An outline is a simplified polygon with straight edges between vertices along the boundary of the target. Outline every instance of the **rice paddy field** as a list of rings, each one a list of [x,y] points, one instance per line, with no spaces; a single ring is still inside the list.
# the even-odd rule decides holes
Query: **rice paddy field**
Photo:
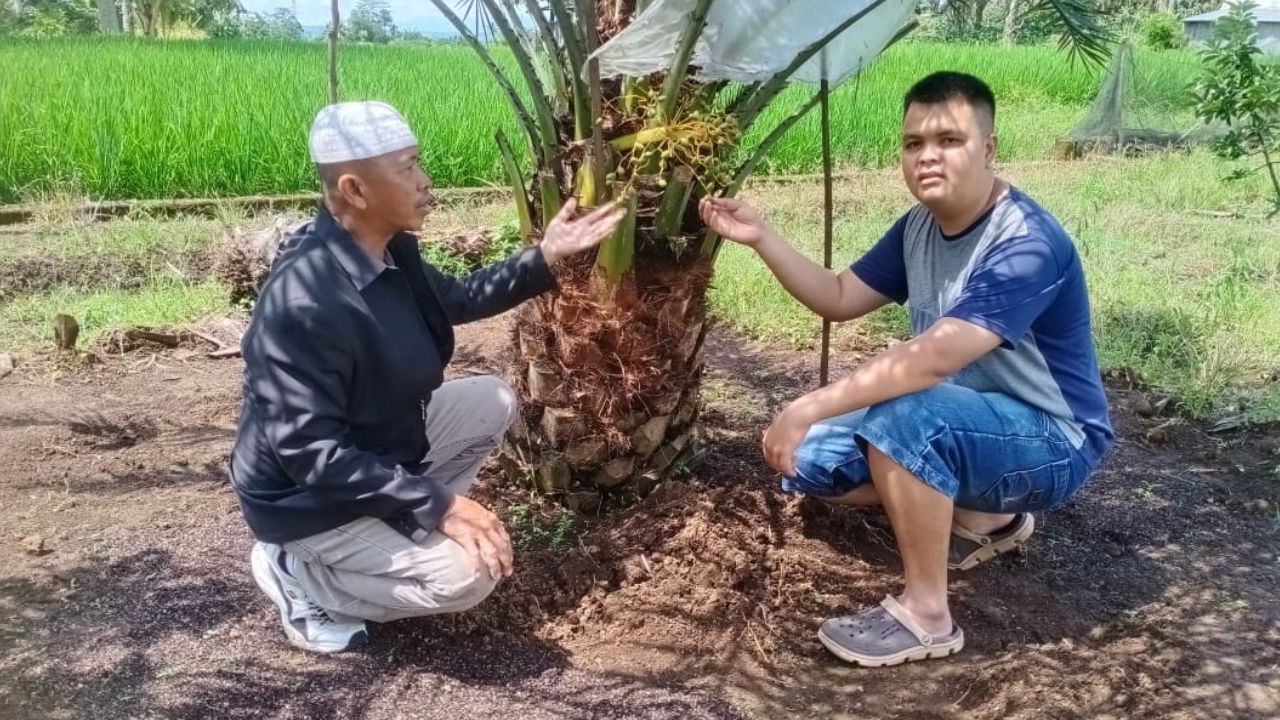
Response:
[[[315,183],[305,148],[306,126],[327,97],[326,49],[322,43],[158,41],[100,38],[57,41],[4,41],[0,51],[0,203],[69,195],[106,199],[231,196],[311,190]],[[860,77],[834,92],[832,102],[833,148],[840,164],[875,167],[891,163],[896,151],[901,95],[913,81],[933,70],[948,69],[972,72],[990,82],[1000,101],[998,125],[1003,160],[1042,159],[1084,114],[1098,88],[1103,69],[1075,64],[1052,46],[998,47],[906,42],[891,49]],[[343,46],[340,69],[342,98],[383,99],[404,111],[420,135],[428,168],[439,187],[482,185],[499,179],[499,160],[492,137],[498,127],[515,137],[519,131],[506,103],[480,62],[462,45]],[[1195,74],[1196,60],[1190,53],[1138,54],[1138,73],[1147,110],[1163,117],[1185,116],[1185,87]],[[774,150],[762,169],[773,174],[817,170],[820,160],[817,112],[802,121]],[[752,132],[757,137],[800,105],[814,88],[791,88]]]

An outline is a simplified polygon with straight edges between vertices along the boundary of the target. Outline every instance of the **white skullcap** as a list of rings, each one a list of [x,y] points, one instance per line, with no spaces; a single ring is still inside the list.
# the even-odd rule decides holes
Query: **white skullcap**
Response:
[[[319,164],[330,164],[375,157],[418,144],[417,140],[404,117],[387,103],[367,101],[338,103],[324,107],[317,115],[310,130],[309,146],[312,162]]]

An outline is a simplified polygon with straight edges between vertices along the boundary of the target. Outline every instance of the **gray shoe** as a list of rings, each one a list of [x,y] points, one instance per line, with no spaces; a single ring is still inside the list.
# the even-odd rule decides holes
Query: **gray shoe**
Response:
[[[903,607],[891,596],[887,596],[879,605],[854,615],[831,619],[823,623],[818,634],[820,642],[831,652],[842,660],[865,667],[881,667],[898,665],[910,661],[945,657],[959,652],[964,647],[964,632],[954,624],[950,635],[935,636],[925,632],[914,621]]]
[[[367,636],[364,621],[328,612],[309,597],[297,579],[287,572],[284,566],[285,553],[279,545],[257,542],[251,553],[251,565],[255,581],[277,606],[285,633],[290,642],[301,649],[323,653],[341,652],[351,650],[365,643]]]
[[[1024,544],[1034,531],[1035,524],[1033,516],[1029,513],[1023,513],[1016,516],[1012,526],[1003,532],[991,535],[980,535],[953,524],[948,557],[948,569],[953,570],[966,571]]]

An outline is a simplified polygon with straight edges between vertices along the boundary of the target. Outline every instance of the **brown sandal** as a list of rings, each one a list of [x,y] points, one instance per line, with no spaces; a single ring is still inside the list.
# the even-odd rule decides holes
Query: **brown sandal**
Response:
[[[948,568],[952,570],[966,571],[1024,544],[1033,533],[1035,525],[1033,516],[1029,513],[1022,513],[1016,517],[1012,527],[1002,533],[991,535],[980,535],[969,531],[959,525],[953,524],[948,559]]]

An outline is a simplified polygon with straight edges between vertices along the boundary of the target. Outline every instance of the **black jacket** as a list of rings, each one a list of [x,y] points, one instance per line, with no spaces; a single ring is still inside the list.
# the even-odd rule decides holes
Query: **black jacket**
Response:
[[[453,326],[499,314],[556,285],[539,248],[526,248],[509,259],[456,280],[423,261],[413,235],[397,234],[388,247],[390,264],[373,259],[322,205],[315,219],[288,241],[268,277],[241,345],[245,361],[244,399],[230,464],[231,478],[247,522],[258,540],[279,543],[300,539],[364,517],[381,517],[407,534],[433,530],[454,499],[422,462],[430,446],[425,433],[426,408],[454,351]]]

